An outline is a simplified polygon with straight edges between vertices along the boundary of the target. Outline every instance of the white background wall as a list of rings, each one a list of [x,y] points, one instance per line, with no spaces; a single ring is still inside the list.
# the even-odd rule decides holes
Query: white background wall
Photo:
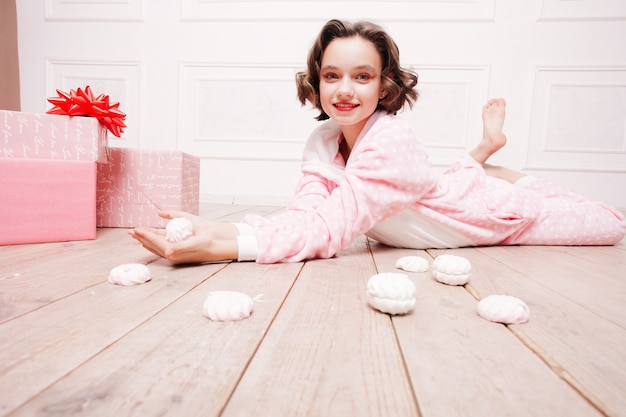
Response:
[[[509,101],[505,129],[510,142],[492,161],[552,179],[580,192],[626,209],[626,0],[468,0],[410,1],[112,0],[17,0],[22,111],[43,112],[51,107],[45,99],[63,90],[91,85],[95,93],[106,93],[126,111],[128,128],[122,140],[111,137],[111,145],[155,149],[178,149],[202,157],[201,199],[243,203],[285,203],[299,178],[299,161],[304,142],[315,124],[313,110],[301,108],[295,97],[294,72],[303,68],[310,45],[325,21],[331,18],[372,19],[386,27],[399,45],[403,64],[419,72],[421,98],[412,112],[405,112],[426,144],[437,167],[442,168],[464,154],[481,136],[480,108],[489,97],[502,96]]]

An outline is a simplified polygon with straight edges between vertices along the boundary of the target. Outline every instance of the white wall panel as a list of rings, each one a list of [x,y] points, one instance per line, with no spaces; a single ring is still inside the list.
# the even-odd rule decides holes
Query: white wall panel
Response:
[[[448,166],[466,154],[468,149],[476,144],[482,129],[481,119],[475,111],[484,105],[487,96],[489,77],[489,66],[425,66],[415,68],[419,76],[418,89],[420,96],[412,111],[404,111],[401,116],[408,120],[416,131],[420,139],[428,149],[433,163],[438,166]]]
[[[181,0],[181,18],[185,21],[254,20],[325,20],[331,18],[345,18],[350,19],[363,18],[392,21],[493,21],[495,0],[454,0],[378,1],[359,1],[355,0],[339,1],[312,1],[294,0],[270,1],[254,0],[250,1],[226,0]]]
[[[45,19],[51,21],[59,20],[72,21],[139,21],[143,20],[142,0],[45,0]]]
[[[539,20],[549,21],[568,20],[580,21],[591,20],[622,20],[626,19],[626,1],[622,0],[541,0],[541,6]]]
[[[538,68],[536,73],[531,126],[528,147],[527,169],[557,169],[575,171],[626,172],[626,68],[593,68],[559,67],[557,68]]]
[[[110,145],[124,147],[138,147],[141,120],[139,115],[140,99],[139,89],[140,83],[140,64],[136,62],[102,62],[46,59],[46,91],[47,97],[57,97],[57,89],[68,92],[72,89],[83,88],[89,85],[95,95],[104,94],[108,95],[111,102],[120,102],[120,108],[127,116],[126,123],[128,125],[120,139],[111,134],[108,135]]]
[[[205,158],[261,160],[300,160],[304,142],[317,123],[313,118],[316,113],[301,109],[296,96],[294,77],[297,67],[288,65],[246,64],[214,64],[182,63],[181,67],[179,127],[179,142],[182,149]]]
[[[203,158],[201,162],[201,176],[200,191],[201,199],[205,201],[232,202],[243,204],[257,204],[284,205],[288,204],[296,188],[297,183],[301,175],[299,161],[276,161],[233,159],[213,159]]]

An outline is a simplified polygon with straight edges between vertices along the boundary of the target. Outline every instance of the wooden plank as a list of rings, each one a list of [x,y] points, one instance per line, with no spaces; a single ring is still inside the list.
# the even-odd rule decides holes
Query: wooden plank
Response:
[[[20,408],[12,416],[70,415],[76,413],[86,416],[164,416],[218,416],[265,334],[303,264],[265,265],[239,263],[231,264],[134,330]],[[251,317],[237,322],[213,322],[202,316],[202,306],[208,292],[214,290],[231,290],[244,292],[252,297],[261,296]]]
[[[71,254],[75,256],[81,256],[83,252],[87,252],[100,245],[100,240],[86,240],[84,241],[60,242],[4,246],[0,246],[0,281],[5,281],[9,279],[19,277],[23,271],[28,271],[33,264],[38,265],[47,260],[53,262],[58,258],[66,254]],[[99,230],[97,236],[103,235]]]
[[[245,216],[249,214],[253,214],[262,216],[266,216],[285,209],[282,207],[258,206],[250,206],[247,210],[229,214],[221,216],[217,220],[223,221],[236,222],[241,222]]]
[[[482,320],[476,313],[476,300],[461,286],[449,286],[439,283],[433,279],[430,271],[422,273],[405,273],[415,282],[418,290],[416,308],[412,314],[394,317],[393,321],[417,397],[422,416],[601,416],[599,412],[544,364],[542,360],[524,345],[502,325]],[[400,256],[416,255],[431,259],[424,251],[393,249],[379,245],[372,245],[372,251],[379,270],[401,272],[393,267]],[[482,264],[481,268],[485,269],[490,266]]]
[[[210,219],[229,221],[241,221],[245,215],[252,213],[262,215],[268,214],[280,209],[280,207],[270,206],[264,206],[254,205],[250,206],[222,204],[208,203],[204,203],[200,205],[200,216]]]
[[[0,267],[1,286],[0,293],[0,323],[9,320],[80,291],[105,282],[111,269],[122,263],[138,263],[147,264],[159,259],[144,249],[127,235],[127,231],[122,229],[99,229],[96,240],[37,245],[20,245],[10,258],[5,260]]]
[[[39,254],[46,254],[51,252],[55,248],[58,250],[70,242],[53,242],[51,243],[25,244],[0,246],[0,268],[5,268],[10,269],[12,265],[24,261],[32,260],[38,258]],[[4,279],[9,276],[0,275],[0,279]]]
[[[237,206],[230,204],[204,203],[200,203],[199,211],[199,215],[206,218],[211,219],[217,219],[223,216],[241,212],[242,210],[241,206]]]
[[[601,246],[597,247],[527,246],[523,247],[499,247],[484,249],[489,257],[504,264],[538,283],[569,299],[588,310],[626,329],[626,309],[623,304],[626,298],[626,252],[613,247]]]
[[[334,259],[311,261],[306,263],[289,296],[226,407],[222,416],[245,416],[261,414],[271,416],[395,416],[417,415],[416,407],[389,317],[375,312],[367,306],[365,294],[367,279],[376,272],[365,239],[360,239]]]
[[[128,229],[116,228],[99,228],[96,240],[51,243],[31,245],[20,245],[0,247],[1,263],[0,270],[0,323],[14,318],[79,291],[106,281],[109,271],[114,267],[123,263],[137,263],[148,264],[159,259],[144,249],[134,240],[128,236]],[[226,221],[234,220],[230,216],[240,219],[247,212],[252,209],[262,215],[272,212],[280,208],[266,206],[243,207],[230,205],[215,205],[204,205],[215,216],[221,216]],[[81,274],[67,274],[68,266],[74,271]]]
[[[509,294],[526,301],[531,313],[531,319],[527,324],[509,327],[524,343],[532,349],[559,375],[607,416],[626,416],[626,399],[624,388],[626,384],[626,368],[616,365],[626,363],[626,333],[623,328],[568,297],[542,283],[542,278],[554,273],[550,266],[558,255],[540,260],[535,256],[535,249],[523,247],[492,247],[494,248],[462,249],[447,251],[469,258],[475,270],[469,286],[480,298],[491,294]],[[595,280],[595,271],[589,270],[589,277],[577,278]],[[536,264],[526,272],[521,266]]]
[[[624,239],[615,245],[613,247],[618,249],[622,251],[626,251],[626,236]],[[626,211],[624,211],[624,215],[626,216]]]
[[[461,287],[447,287],[433,281],[429,274],[415,281],[421,284],[416,313],[391,319],[366,307],[365,282],[376,271],[362,241],[336,259],[308,262],[272,325],[272,320],[296,274],[279,268],[300,268],[296,265],[225,264],[175,268],[144,250],[122,230],[100,229],[97,241],[72,242],[0,247],[0,318],[12,307],[0,329],[0,416],[11,415],[168,415],[219,415],[226,403],[225,415],[258,414],[259,409],[275,415],[418,415],[417,402],[424,416],[450,415],[450,408],[459,415],[598,415],[589,404],[599,407],[606,416],[625,416],[624,395],[624,327],[624,242],[612,247],[584,248],[543,247],[463,249],[455,252],[471,259],[475,272],[467,291],[477,296],[505,292],[526,300],[532,310],[530,323],[507,327],[486,322],[475,315],[475,302]],[[265,298],[250,319],[205,331],[209,322],[198,314],[207,290],[233,286],[239,288],[260,288]],[[157,266],[154,282],[138,287],[117,287],[104,283],[110,269],[118,264],[135,261]],[[251,211],[264,215],[282,207],[215,205],[206,217],[236,222]],[[407,251],[391,250],[385,255],[374,253],[381,270],[394,270],[392,262]],[[245,371],[244,377],[229,403],[228,397]]]
[[[0,415],[6,415],[98,353],[112,344],[228,264],[214,264],[183,268],[175,268],[160,260],[149,265],[154,279],[144,285],[124,287],[103,283],[91,287],[0,325]],[[71,278],[80,279],[81,271],[67,267],[65,271]],[[151,345],[148,337],[146,344],[148,349],[158,349],[158,345]]]

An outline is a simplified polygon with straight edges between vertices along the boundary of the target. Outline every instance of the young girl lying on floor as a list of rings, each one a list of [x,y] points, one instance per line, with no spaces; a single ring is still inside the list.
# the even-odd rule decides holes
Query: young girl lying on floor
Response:
[[[162,229],[136,228],[129,233],[147,249],[174,264],[229,260],[253,260],[260,263],[293,262],[307,259],[332,257],[362,233],[389,246],[420,249],[496,245],[612,245],[624,238],[626,223],[620,212],[600,202],[594,201],[549,182],[504,168],[487,165],[487,159],[507,142],[502,130],[505,116],[505,100],[492,98],[483,108],[483,138],[476,148],[441,175],[434,171],[423,146],[407,123],[394,115],[407,103],[410,107],[417,98],[417,75],[400,67],[398,47],[381,27],[368,22],[353,23],[331,20],[323,28],[309,53],[307,71],[297,74],[298,97],[303,104],[309,102],[320,111],[319,120],[327,120],[311,133],[303,153],[302,176],[292,202],[283,212],[265,217],[249,215],[240,223],[221,223],[179,212],[160,212],[163,218],[186,217],[193,221],[194,235],[180,243],[168,243]]]

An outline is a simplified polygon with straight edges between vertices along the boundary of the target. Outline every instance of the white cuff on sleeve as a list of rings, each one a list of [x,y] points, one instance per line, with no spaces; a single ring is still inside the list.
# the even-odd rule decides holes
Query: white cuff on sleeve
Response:
[[[233,223],[237,228],[240,234],[236,237],[238,245],[238,261],[256,261],[259,250],[253,227],[251,225],[244,223]]]
[[[256,261],[257,256],[259,251],[256,237],[252,234],[248,235],[241,235],[237,236],[238,250],[238,261]]]
[[[251,225],[244,223],[231,223],[236,226],[239,232],[239,235],[253,235],[254,231],[253,227]]]

